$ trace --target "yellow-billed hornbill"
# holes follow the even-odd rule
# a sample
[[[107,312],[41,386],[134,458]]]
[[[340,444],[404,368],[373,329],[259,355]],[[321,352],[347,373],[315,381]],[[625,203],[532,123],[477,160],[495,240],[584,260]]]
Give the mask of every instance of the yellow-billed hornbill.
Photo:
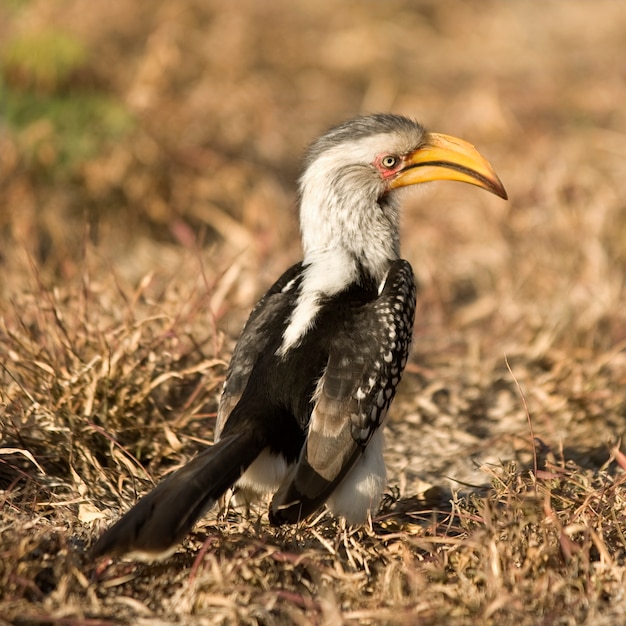
[[[138,558],[162,558],[171,554],[196,521],[233,485],[248,496],[274,492],[269,514],[271,524],[297,523],[326,504],[332,513],[353,524],[363,523],[379,504],[385,484],[382,425],[405,366],[411,341],[416,299],[412,267],[400,257],[397,188],[433,180],[456,180],[476,185],[507,199],[505,190],[490,165],[472,145],[453,137],[426,132],[420,124],[399,115],[380,114],[357,118],[331,129],[310,146],[300,182],[300,218],[304,259],[286,271],[254,307],[233,353],[218,411],[215,443],[158,485],[101,537],[92,550],[92,556],[127,553]]]

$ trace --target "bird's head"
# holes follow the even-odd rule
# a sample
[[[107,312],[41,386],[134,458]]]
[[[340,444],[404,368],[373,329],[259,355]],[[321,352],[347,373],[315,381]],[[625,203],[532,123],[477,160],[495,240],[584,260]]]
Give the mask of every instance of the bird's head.
[[[333,128],[313,143],[308,152],[300,185],[300,216],[305,262],[331,255],[366,271],[377,281],[386,271],[390,262],[399,257],[399,222],[396,190],[407,186],[435,180],[455,180],[476,185],[506,199],[504,187],[488,162],[471,144],[453,137],[428,132],[418,123],[398,115],[378,114],[357,118]]]

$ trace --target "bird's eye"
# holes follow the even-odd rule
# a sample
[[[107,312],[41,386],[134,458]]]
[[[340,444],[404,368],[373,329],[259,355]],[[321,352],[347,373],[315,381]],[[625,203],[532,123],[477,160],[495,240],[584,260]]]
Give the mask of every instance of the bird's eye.
[[[396,165],[398,162],[398,157],[397,157],[393,155],[388,155],[384,157],[383,157],[381,161],[381,163],[385,168],[389,169],[393,169]]]

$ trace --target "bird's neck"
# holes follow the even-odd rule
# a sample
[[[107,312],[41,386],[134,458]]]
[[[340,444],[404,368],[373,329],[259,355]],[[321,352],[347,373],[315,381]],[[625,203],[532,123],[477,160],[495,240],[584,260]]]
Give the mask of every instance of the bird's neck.
[[[300,210],[303,247],[304,251],[303,274],[294,309],[283,334],[283,340],[277,354],[283,357],[295,346],[299,344],[304,336],[314,325],[322,306],[340,294],[358,286],[375,293],[380,289],[391,265],[400,256],[397,232],[397,210],[394,204],[372,204],[355,205],[353,195],[351,204],[343,204],[339,197],[330,195],[320,196],[314,193],[307,193],[306,186],[302,193]]]
[[[372,195],[354,190],[351,194],[341,193],[332,193],[332,189],[322,196],[315,192],[310,192],[305,186],[301,197],[300,216],[305,265],[318,293],[332,295],[355,283],[361,284],[380,283],[384,278],[392,262],[399,258],[398,211],[392,198],[372,201]]]
[[[357,285],[371,291],[375,294],[385,276],[375,278],[363,268],[351,252],[342,246],[329,247],[329,248],[309,250],[305,255],[303,266],[303,274],[294,308],[283,334],[283,340],[277,354],[284,357],[293,347],[297,346],[314,325],[323,306],[327,306],[333,302],[334,297],[346,292]]]

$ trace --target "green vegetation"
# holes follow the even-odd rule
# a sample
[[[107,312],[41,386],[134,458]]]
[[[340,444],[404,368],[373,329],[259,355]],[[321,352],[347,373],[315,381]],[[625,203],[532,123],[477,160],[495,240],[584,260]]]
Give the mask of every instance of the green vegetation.
[[[68,82],[70,78],[86,65],[87,57],[87,51],[80,41],[66,33],[51,30],[14,38],[3,44],[2,59],[3,75],[10,77],[12,83],[18,84],[24,89],[47,92],[56,91]]]
[[[13,38],[3,45],[0,60],[3,120],[14,133],[23,157],[28,165],[53,177],[64,172],[72,172],[76,166],[96,156],[111,142],[123,137],[133,129],[132,117],[126,108],[111,94],[93,85],[80,83],[89,73],[89,57],[87,49],[78,39],[60,31],[49,30],[37,34]]]

